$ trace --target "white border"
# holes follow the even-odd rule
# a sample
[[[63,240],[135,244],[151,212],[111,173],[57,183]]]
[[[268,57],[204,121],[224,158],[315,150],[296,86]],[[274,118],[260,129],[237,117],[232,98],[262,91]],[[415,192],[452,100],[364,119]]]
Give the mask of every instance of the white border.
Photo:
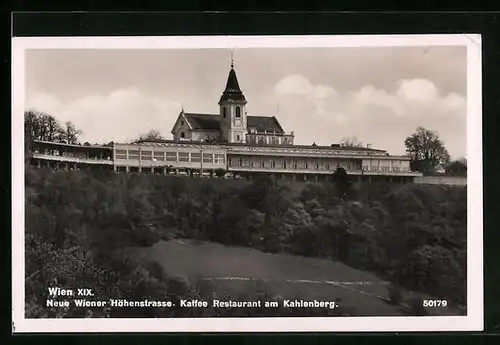
[[[482,168],[481,35],[461,35],[403,35],[387,36],[383,35],[345,36],[277,36],[145,37],[87,37],[13,38],[12,49],[12,216],[13,223],[12,240],[13,266],[13,332],[20,332],[360,332],[483,331],[483,265]],[[24,319],[24,187],[24,115],[25,51],[29,49],[184,49],[217,48],[235,49],[241,48],[316,47],[391,47],[396,46],[467,46],[467,156],[468,160],[467,269],[467,316],[439,317],[346,317],[324,318],[223,318],[131,319]]]

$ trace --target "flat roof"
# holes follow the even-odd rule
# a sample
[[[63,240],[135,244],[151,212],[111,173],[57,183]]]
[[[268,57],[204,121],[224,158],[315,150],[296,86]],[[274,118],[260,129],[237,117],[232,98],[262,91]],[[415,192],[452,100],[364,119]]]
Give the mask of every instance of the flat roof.
[[[57,142],[46,141],[40,140],[33,140],[34,143],[36,143],[54,146],[62,146],[78,148],[87,149],[98,149],[111,150],[114,148],[111,146],[91,145],[74,144],[70,144]]]
[[[303,145],[281,144],[279,145],[273,144],[241,143],[226,143],[216,142],[212,143],[203,141],[177,140],[158,139],[156,140],[142,140],[130,144],[132,145],[136,144],[151,143],[160,143],[183,144],[203,144],[208,145],[221,146],[262,147],[274,147],[293,148],[316,149],[332,150],[333,149],[337,150],[354,151],[366,151],[386,153],[388,152],[385,150],[368,148],[366,147],[352,147],[340,146],[340,144],[333,144],[333,146],[307,145]]]

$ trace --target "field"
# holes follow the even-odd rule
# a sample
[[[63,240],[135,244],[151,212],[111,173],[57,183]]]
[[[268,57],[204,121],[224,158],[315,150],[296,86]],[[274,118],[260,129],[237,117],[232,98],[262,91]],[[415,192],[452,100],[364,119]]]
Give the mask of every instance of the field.
[[[335,300],[344,308],[357,316],[390,316],[405,315],[404,308],[388,303],[390,298],[388,288],[389,284],[373,274],[358,270],[341,263],[318,259],[289,255],[264,253],[253,249],[237,247],[229,247],[214,243],[202,243],[186,240],[159,241],[150,248],[128,248],[129,252],[133,258],[143,264],[153,261],[160,264],[168,276],[177,277],[184,277],[191,281],[202,279],[210,281],[215,290],[223,291],[233,296],[249,294],[256,284],[263,285],[270,296],[280,295],[282,298],[326,301]],[[440,308],[430,312],[430,315],[456,315],[459,311],[446,308]],[[426,298],[421,294],[413,294],[420,298]],[[405,295],[409,296],[413,293],[407,291]]]

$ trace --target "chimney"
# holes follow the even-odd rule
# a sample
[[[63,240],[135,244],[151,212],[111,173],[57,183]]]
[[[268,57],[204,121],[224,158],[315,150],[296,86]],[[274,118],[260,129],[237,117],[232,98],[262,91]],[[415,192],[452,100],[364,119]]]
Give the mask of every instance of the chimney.
[[[367,144],[367,148],[370,149],[372,148],[372,144]]]
[[[293,138],[294,134],[294,131],[291,131],[291,135]]]

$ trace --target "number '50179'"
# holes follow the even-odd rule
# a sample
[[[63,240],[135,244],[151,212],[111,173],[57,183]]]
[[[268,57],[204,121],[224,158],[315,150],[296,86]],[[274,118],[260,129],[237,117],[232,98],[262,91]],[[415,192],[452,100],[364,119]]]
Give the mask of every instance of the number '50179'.
[[[445,300],[423,300],[423,307],[446,307],[447,305],[447,301]]]

